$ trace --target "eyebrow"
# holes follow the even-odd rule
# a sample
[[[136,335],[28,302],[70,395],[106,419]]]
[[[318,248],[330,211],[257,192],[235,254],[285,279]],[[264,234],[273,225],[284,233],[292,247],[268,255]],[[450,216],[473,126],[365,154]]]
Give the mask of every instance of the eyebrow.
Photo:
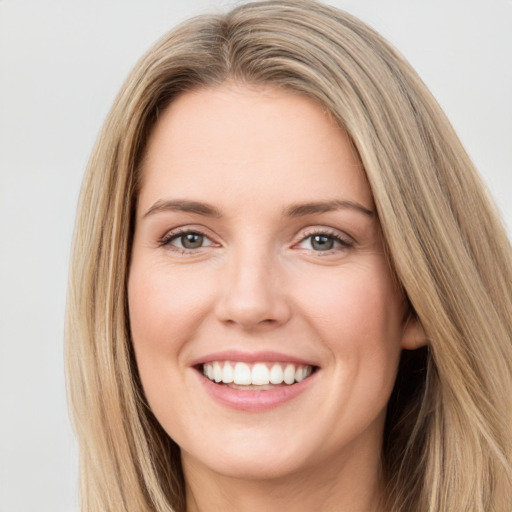
[[[345,200],[331,200],[327,201],[295,204],[285,209],[284,214],[286,216],[293,217],[297,217],[328,212],[344,209],[349,209],[357,211],[370,217],[374,216],[374,212],[357,202]]]
[[[298,217],[334,211],[344,209],[352,209],[370,217],[374,215],[373,211],[354,201],[342,200],[331,200],[318,202],[292,204],[283,211],[283,215],[289,217]],[[223,214],[215,207],[207,203],[188,200],[159,200],[151,206],[144,215],[144,218],[157,213],[169,211],[178,211],[195,214],[208,217],[220,218]]]
[[[153,214],[168,211],[178,211],[196,214],[199,215],[218,218],[222,216],[219,210],[210,204],[196,201],[184,200],[159,200],[150,207],[144,215],[144,218]]]

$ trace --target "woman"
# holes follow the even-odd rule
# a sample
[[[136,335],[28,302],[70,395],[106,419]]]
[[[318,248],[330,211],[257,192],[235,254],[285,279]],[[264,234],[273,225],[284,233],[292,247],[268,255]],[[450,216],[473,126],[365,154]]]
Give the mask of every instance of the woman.
[[[194,18],[166,36],[141,60],[124,85],[101,132],[84,181],[76,229],[69,300],[67,357],[72,411],[81,448],[81,485],[83,510],[231,510],[508,511],[512,500],[512,316],[512,276],[510,244],[481,182],[442,112],[411,68],[381,37],[353,17],[319,3],[301,0],[260,2],[241,6],[225,15]]]

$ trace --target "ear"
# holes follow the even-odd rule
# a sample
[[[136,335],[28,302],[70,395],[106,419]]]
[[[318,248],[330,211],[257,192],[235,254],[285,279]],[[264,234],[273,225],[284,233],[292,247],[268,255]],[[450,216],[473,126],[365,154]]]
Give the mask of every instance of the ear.
[[[408,316],[405,322],[402,337],[401,348],[408,350],[414,350],[426,345],[428,340],[422,325],[415,313],[411,312]]]

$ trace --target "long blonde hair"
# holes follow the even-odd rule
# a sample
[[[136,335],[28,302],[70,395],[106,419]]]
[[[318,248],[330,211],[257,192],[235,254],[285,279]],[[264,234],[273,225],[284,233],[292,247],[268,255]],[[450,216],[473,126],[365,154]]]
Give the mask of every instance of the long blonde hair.
[[[131,347],[126,289],[141,161],[147,140],[159,114],[176,96],[191,89],[221,84],[228,78],[253,85],[266,84],[305,94],[318,101],[350,135],[363,163],[372,190],[391,265],[428,337],[428,349],[404,353],[389,407],[382,458],[389,499],[387,507],[392,512],[507,512],[512,505],[512,262],[510,244],[486,190],[442,111],[408,63],[381,37],[357,19],[334,8],[310,0],[277,0],[245,4],[223,15],[202,16],[189,21],[168,34],[142,58],[124,84],[101,131],[84,180],[76,223],[67,314],[67,368],[70,404],[80,448],[81,499],[83,512],[183,511],[186,507],[179,449],[154,419],[142,392]]]

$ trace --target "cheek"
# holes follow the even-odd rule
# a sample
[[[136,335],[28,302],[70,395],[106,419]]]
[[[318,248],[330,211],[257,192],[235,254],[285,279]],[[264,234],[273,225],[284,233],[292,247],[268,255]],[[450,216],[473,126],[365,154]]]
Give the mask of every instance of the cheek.
[[[144,268],[134,262],[129,276],[128,289],[130,321],[132,337],[136,351],[142,356],[141,350],[152,352],[175,352],[179,351],[183,341],[188,339],[205,314],[207,297],[206,289],[207,281],[178,269],[159,268],[158,263],[155,267]]]
[[[176,410],[187,411],[186,396],[186,369],[182,363],[186,355],[187,342],[194,338],[197,326],[202,322],[206,309],[204,305],[205,295],[200,289],[201,280],[193,278],[179,269],[169,270],[168,265],[156,264],[141,264],[134,258],[128,281],[128,296],[131,336],[141,382],[150,407],[159,421],[170,434],[180,432],[182,428],[181,418],[174,414]]]
[[[337,378],[342,379],[345,384],[350,383],[354,384],[354,389],[368,389],[368,393],[385,390],[390,392],[395,379],[397,366],[401,350],[403,303],[401,296],[396,289],[385,265],[370,265],[341,269],[336,272],[331,272],[328,279],[317,278],[311,279],[307,286],[302,286],[295,291],[302,312],[317,336],[331,353],[336,365]]]
[[[403,313],[403,302],[400,295],[394,286],[388,271],[377,266],[368,266],[356,268],[345,268],[325,274],[325,278],[311,275],[307,282],[303,282],[296,286],[294,295],[300,303],[300,307],[309,320],[323,330],[326,336],[338,338],[343,335],[358,336],[369,341],[388,340],[392,343],[400,336]]]

